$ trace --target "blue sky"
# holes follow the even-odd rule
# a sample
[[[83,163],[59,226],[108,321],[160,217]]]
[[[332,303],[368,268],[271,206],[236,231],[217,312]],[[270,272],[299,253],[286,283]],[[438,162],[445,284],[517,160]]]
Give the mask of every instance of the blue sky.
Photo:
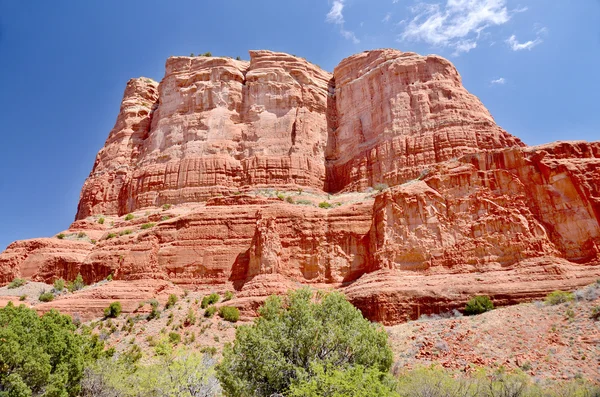
[[[272,49],[302,56],[330,71],[346,56],[368,49],[387,47],[424,54],[435,53],[449,58],[457,66],[466,88],[480,98],[501,126],[531,145],[557,140],[600,140],[600,74],[600,0],[423,0],[323,0],[203,1],[115,0],[93,1],[0,0],[0,207],[3,213],[0,222],[0,250],[14,240],[53,235],[68,227],[75,214],[81,186],[114,123],[127,79],[144,75],[159,80],[163,76],[166,57],[204,52],[246,58],[248,49]]]

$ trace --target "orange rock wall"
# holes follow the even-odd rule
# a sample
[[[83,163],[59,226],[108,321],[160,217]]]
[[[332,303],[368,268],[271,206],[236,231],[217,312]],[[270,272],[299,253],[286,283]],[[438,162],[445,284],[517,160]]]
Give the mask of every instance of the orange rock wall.
[[[498,305],[538,298],[552,290],[574,288],[600,278],[600,142],[562,142],[529,148],[497,126],[479,100],[464,89],[456,69],[442,58],[388,50],[361,53],[342,61],[331,76],[303,59],[269,51],[252,51],[250,63],[226,58],[178,57],[168,59],[165,77],[160,84],[144,78],[129,81],[117,121],[82,190],[77,217],[63,240],[48,238],[14,242],[0,256],[0,284],[19,276],[48,282],[60,277],[71,280],[80,272],[89,284],[112,274],[117,281],[151,285],[164,292],[170,282],[202,291],[235,290],[239,308],[252,312],[266,296],[303,285],[342,289],[367,317],[387,324],[459,307],[474,294],[490,294]],[[97,309],[103,296],[114,298],[109,282],[93,298]],[[286,191],[286,200],[258,192],[263,189]],[[382,182],[391,188],[370,193],[367,188]],[[316,206],[321,200],[335,205],[330,210]],[[134,211],[133,221],[121,216]],[[101,213],[106,219],[103,225],[97,222]]]

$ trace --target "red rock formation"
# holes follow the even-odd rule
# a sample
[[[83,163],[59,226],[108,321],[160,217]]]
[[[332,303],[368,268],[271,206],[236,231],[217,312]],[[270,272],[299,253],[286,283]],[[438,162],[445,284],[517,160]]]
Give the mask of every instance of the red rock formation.
[[[226,58],[170,57],[165,77],[159,85],[145,78],[129,81],[117,121],[82,190],[77,219],[62,239],[41,239],[12,243],[0,257],[0,283],[18,276],[49,282],[59,277],[73,279],[80,272],[87,282],[97,282],[112,273],[114,279],[143,285],[169,282],[202,291],[235,289],[240,308],[252,312],[266,296],[305,284],[320,288],[341,288],[369,318],[386,323],[459,307],[472,295],[486,292],[502,305],[539,297],[552,290],[578,287],[600,277],[600,143],[566,142],[529,148],[498,127],[478,99],[463,89],[456,69],[443,58],[380,49],[346,58],[331,75],[300,58],[266,51],[253,51],[250,63]],[[393,186],[378,193],[364,190],[378,183]],[[103,286],[101,295],[115,297],[108,286]],[[130,211],[136,216],[132,221],[121,217]]]

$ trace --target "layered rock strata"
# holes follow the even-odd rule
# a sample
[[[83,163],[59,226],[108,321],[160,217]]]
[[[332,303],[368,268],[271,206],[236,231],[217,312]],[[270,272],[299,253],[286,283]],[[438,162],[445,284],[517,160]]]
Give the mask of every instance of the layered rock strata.
[[[203,292],[236,290],[234,304],[251,314],[267,295],[303,285],[341,289],[369,318],[389,324],[424,314],[459,308],[474,294],[490,294],[498,305],[539,298],[551,290],[576,288],[600,277],[600,142],[562,142],[529,148],[496,125],[479,100],[464,89],[456,69],[444,58],[380,49],[347,58],[330,74],[298,57],[265,51],[252,51],[250,63],[226,58],[178,57],[168,59],[165,77],[160,84],[144,78],[129,81],[117,121],[82,190],[77,219],[62,239],[51,238],[14,242],[0,256],[0,282],[5,284],[17,276],[50,283],[57,278],[73,279],[80,272],[88,284],[113,276],[119,287],[153,285],[163,291],[169,283]],[[100,314],[102,296],[116,298],[109,282],[84,299],[96,299],[88,315]]]

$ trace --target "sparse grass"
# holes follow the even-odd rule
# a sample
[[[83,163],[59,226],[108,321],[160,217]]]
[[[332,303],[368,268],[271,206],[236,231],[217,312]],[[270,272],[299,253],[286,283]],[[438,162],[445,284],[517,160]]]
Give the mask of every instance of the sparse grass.
[[[115,233],[109,233],[108,235],[107,233],[106,240],[113,238],[117,236]]]
[[[77,238],[81,238],[79,239],[87,237],[86,233],[82,232],[80,232],[77,234]]]
[[[155,223],[145,223],[141,225],[141,228],[142,230],[149,229],[155,226],[157,224]]]
[[[15,278],[8,284],[7,288],[9,289],[13,289],[18,288],[25,285],[28,282],[24,279],[20,278]]]
[[[26,300],[28,296],[27,294],[24,294],[19,297],[19,301],[24,301]]]
[[[164,204],[162,207],[163,210],[168,210],[173,206],[170,204]]]
[[[285,199],[285,201],[291,204],[294,204],[295,202],[292,196],[287,196]]]
[[[298,199],[300,200],[296,200],[295,203],[301,205],[313,205],[312,201],[304,199]]]
[[[126,215],[124,219],[125,221],[129,221],[134,219],[134,215],[130,213]]]
[[[104,217],[100,217],[98,220],[99,225],[100,224],[104,224],[105,220],[105,219]]]
[[[56,235],[56,238],[61,239],[61,240],[65,238],[67,236],[63,233],[60,233]]]
[[[121,236],[132,234],[132,230],[127,229],[122,231],[118,234]]]

